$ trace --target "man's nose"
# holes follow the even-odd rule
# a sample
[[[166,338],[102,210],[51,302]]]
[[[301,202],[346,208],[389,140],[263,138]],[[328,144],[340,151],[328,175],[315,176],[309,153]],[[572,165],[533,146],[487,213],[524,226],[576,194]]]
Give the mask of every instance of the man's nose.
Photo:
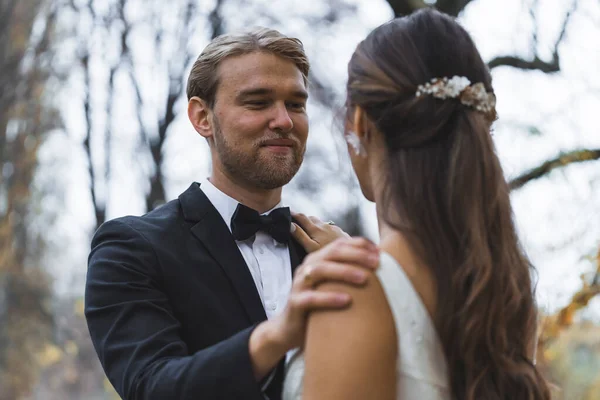
[[[292,120],[289,114],[289,112],[285,104],[278,104],[274,109],[274,115],[270,123],[270,129],[279,131],[288,132],[292,129],[294,125]]]

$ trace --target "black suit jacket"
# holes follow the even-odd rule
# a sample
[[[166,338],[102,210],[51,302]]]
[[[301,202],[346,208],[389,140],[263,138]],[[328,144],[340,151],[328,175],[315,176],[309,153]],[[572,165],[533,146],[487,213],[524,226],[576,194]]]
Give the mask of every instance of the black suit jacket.
[[[249,357],[248,342],[253,328],[266,317],[260,298],[249,270],[225,222],[201,190],[199,184],[195,183],[178,198],[141,217],[123,217],[104,223],[95,234],[89,259],[85,296],[85,313],[92,340],[106,374],[122,398],[128,400],[264,399],[259,383],[254,379]],[[281,398],[282,366],[281,361],[267,393],[271,400]],[[290,242],[291,267],[296,268],[306,254],[296,242]]]

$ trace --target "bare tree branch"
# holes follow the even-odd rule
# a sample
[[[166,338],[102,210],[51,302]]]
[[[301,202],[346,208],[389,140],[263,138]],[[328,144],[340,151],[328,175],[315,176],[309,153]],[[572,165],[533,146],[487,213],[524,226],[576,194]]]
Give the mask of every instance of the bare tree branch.
[[[0,36],[7,35],[10,27],[13,26],[9,22],[12,17],[14,17],[13,12],[15,7],[17,3],[17,0],[12,0],[8,1],[4,1],[0,6]]]
[[[528,60],[515,56],[499,56],[488,62],[488,67],[491,69],[501,66],[507,66],[524,70],[539,70],[545,73],[551,73],[560,71],[560,68],[558,56],[553,58],[553,60],[549,62],[541,60],[537,55],[532,60]]]
[[[408,15],[417,10],[422,8],[431,7],[431,5],[422,0],[387,0],[394,13],[395,17],[399,17]],[[459,15],[472,0],[438,0],[433,6],[440,11],[455,17]]]
[[[337,99],[336,95],[330,86],[325,85],[319,78],[319,77],[312,73],[310,73],[309,78],[309,89],[311,94],[311,98],[315,99],[321,104],[326,107],[330,107],[334,104]]]
[[[533,27],[532,38],[532,52],[533,54],[537,54],[538,39],[538,32],[539,24],[538,24],[536,11],[539,3],[539,0],[533,0],[533,2],[529,10],[529,14],[531,18]]]
[[[81,59],[81,63],[84,74],[85,91],[84,98],[84,109],[86,125],[86,134],[83,142],[83,146],[88,162],[88,172],[90,179],[90,191],[96,222],[96,229],[106,218],[106,213],[105,206],[100,203],[97,192],[98,179],[93,165],[91,139],[92,133],[92,122],[91,99],[91,80],[89,68],[89,54],[85,54]]]
[[[447,14],[457,17],[466,7],[473,0],[439,0],[435,3],[435,7],[439,10]]]
[[[124,14],[125,0],[121,0],[119,3],[117,12],[119,20],[123,25],[123,30],[120,37],[121,47],[121,51],[120,58],[127,69],[131,82],[133,86],[136,98],[136,113],[142,142],[150,146],[150,140],[147,129],[142,116],[143,104],[143,99],[141,91],[141,84],[134,70],[134,65],[131,53],[127,44],[127,37],[132,29]],[[157,32],[155,40],[156,47],[158,48],[162,37],[163,32],[160,28]],[[155,25],[159,26],[158,21]]]
[[[127,44],[127,39],[132,28],[131,24],[127,20],[124,13],[125,5],[126,0],[120,0],[117,7],[117,19],[122,23],[123,29],[120,36],[121,50],[119,59],[114,68],[119,65],[123,65],[127,68],[129,77],[135,93],[135,107],[141,140],[148,148],[153,160],[154,170],[150,180],[150,192],[145,196],[147,212],[151,210],[159,203],[163,203],[165,198],[164,187],[162,180],[162,149],[164,142],[164,132],[166,132],[166,126],[161,128],[164,120],[159,121],[158,135],[158,139],[154,140],[150,137],[149,132],[143,117],[144,102],[141,89],[142,85],[138,77],[135,73],[135,68],[131,52]],[[159,47],[164,32],[160,27],[155,34],[155,44]],[[114,91],[112,87],[108,89]],[[110,92],[109,96],[114,95]]]
[[[190,0],[185,8],[185,14],[179,35],[179,42],[184,50],[185,57],[183,62],[171,63],[169,70],[169,88],[165,106],[165,113],[163,118],[159,120],[158,127],[158,138],[149,142],[150,150],[154,164],[154,170],[150,180],[150,190],[146,197],[146,207],[148,211],[166,202],[166,196],[162,166],[163,162],[163,150],[167,135],[168,129],[177,116],[175,104],[182,92],[183,88],[182,81],[185,70],[192,60],[192,55],[187,51],[185,51],[185,44],[190,30],[188,29],[192,26],[196,8],[196,4],[195,0]],[[209,20],[212,27],[211,34],[213,38],[222,33],[223,20],[220,10],[225,0],[219,0],[210,15]]]
[[[560,64],[559,47],[565,36],[566,30],[573,14],[576,9],[578,4],[578,0],[573,0],[572,6],[566,14],[559,34],[555,42],[551,61],[543,61],[537,53],[537,25],[535,22],[536,19],[532,8],[531,13],[534,20],[533,44],[535,56],[529,60],[515,56],[499,56],[488,62],[489,69],[492,69],[501,66],[507,66],[527,70],[539,70],[545,73],[551,73],[560,71]],[[537,0],[533,5],[537,4]]]
[[[143,120],[142,113],[143,100],[141,92],[141,86],[139,81],[134,72],[133,64],[130,59],[130,55],[125,55],[124,53],[123,57],[129,61],[127,61],[129,74],[136,96],[136,114],[138,121],[140,131],[140,135],[143,143],[149,144],[150,140],[147,129]]]
[[[112,139],[113,127],[111,123],[111,119],[107,118],[104,141],[105,147],[105,171],[104,175],[105,187],[105,191],[104,195],[105,201],[103,218],[106,218],[106,205],[107,201],[110,197],[110,181],[112,173]],[[106,115],[111,116],[115,97],[115,86],[114,82],[116,73],[118,68],[118,63],[110,68],[109,74],[107,94],[108,94],[106,104]],[[105,221],[103,220],[97,220],[97,228]]]
[[[573,0],[571,7],[568,11],[563,22],[559,36],[558,36],[554,46],[554,55],[557,56],[558,51],[558,47],[564,38],[568,25],[570,22],[572,16],[576,10],[578,6],[579,0]]]
[[[166,195],[164,187],[162,170],[163,156],[162,152],[166,138],[166,134],[169,126],[174,120],[176,116],[174,108],[175,103],[180,94],[181,84],[175,84],[174,79],[170,79],[169,92],[165,108],[165,117],[159,121],[158,134],[158,139],[150,142],[150,150],[154,163],[154,172],[150,179],[150,191],[146,197],[146,207],[148,212],[166,201]]]
[[[395,17],[399,17],[411,14],[413,12],[421,8],[427,7],[427,4],[422,0],[386,0],[392,9]]]
[[[211,25],[211,39],[213,39],[220,35],[224,33],[223,24],[224,20],[221,12],[225,0],[217,0],[214,8],[209,15],[208,19]]]
[[[122,23],[123,29],[120,36],[121,52],[117,66],[120,62],[126,68],[135,92],[136,106],[136,114],[140,131],[140,135],[143,143],[150,145],[150,140],[146,126],[143,119],[142,112],[144,104],[141,89],[141,84],[135,73],[133,59],[129,48],[127,44],[127,38],[131,30],[132,26],[127,20],[124,13],[125,5],[125,0],[120,0],[116,12],[119,22]],[[162,34],[162,30],[159,30],[156,36],[156,44],[160,43],[160,38]]]
[[[513,179],[508,183],[511,190],[519,189],[531,181],[547,175],[552,171],[572,164],[600,159],[600,149],[585,149],[583,150],[577,150],[565,153],[555,158],[546,161],[537,167],[533,168],[521,175]]]
[[[600,246],[596,255],[596,262],[597,268],[591,283],[592,286],[600,286]]]
[[[95,222],[95,231],[106,219],[106,207],[108,196],[109,184],[108,177],[110,173],[110,140],[111,132],[110,121],[107,122],[105,142],[105,153],[106,168],[104,176],[105,190],[105,195],[103,200],[99,197],[97,189],[101,179],[101,175],[95,170],[93,162],[93,148],[92,144],[93,120],[91,107],[92,101],[92,81],[90,73],[90,53],[89,49],[85,48],[86,44],[83,40],[80,51],[83,55],[79,56],[84,75],[84,98],[83,102],[86,125],[86,132],[83,144],[84,149],[88,163],[88,172],[90,180],[90,193],[94,210]],[[114,83],[114,76],[116,72],[116,67],[112,67],[109,74],[109,84],[107,104],[107,115],[110,115],[110,107],[112,103]],[[89,12],[95,25],[97,23],[98,17],[95,12],[93,6],[93,0],[88,0],[84,7]],[[73,3],[72,6],[78,13],[83,10]]]

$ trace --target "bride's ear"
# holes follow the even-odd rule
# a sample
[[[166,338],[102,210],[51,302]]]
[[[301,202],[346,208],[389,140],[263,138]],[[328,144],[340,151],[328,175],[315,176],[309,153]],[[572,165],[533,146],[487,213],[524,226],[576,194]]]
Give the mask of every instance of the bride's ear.
[[[368,120],[363,108],[356,106],[354,110],[353,123],[353,130],[357,135],[361,141],[366,143],[369,139],[369,125]]]

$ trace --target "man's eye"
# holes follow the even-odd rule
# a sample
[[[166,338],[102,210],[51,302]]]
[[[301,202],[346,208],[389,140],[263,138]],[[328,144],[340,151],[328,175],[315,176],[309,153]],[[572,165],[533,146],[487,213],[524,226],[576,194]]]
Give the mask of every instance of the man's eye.
[[[248,105],[252,107],[265,107],[268,103],[265,101],[250,101],[252,102],[247,102],[247,106]]]
[[[289,103],[288,107],[289,107],[293,109],[299,110],[303,110],[305,108],[305,104],[303,103]]]

